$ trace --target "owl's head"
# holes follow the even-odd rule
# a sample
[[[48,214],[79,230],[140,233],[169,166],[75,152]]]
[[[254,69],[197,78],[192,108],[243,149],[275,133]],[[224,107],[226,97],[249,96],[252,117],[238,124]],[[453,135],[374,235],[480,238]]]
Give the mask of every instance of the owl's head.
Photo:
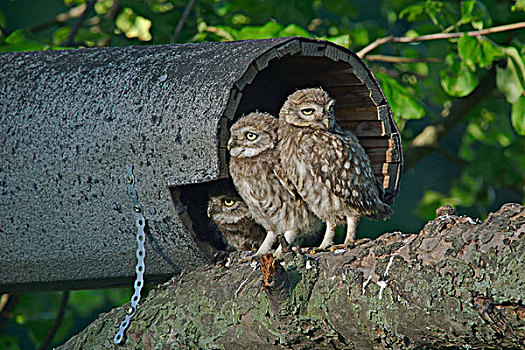
[[[296,91],[288,97],[280,111],[279,117],[282,122],[300,127],[310,127],[316,129],[327,130],[332,129],[335,123],[335,116],[333,110],[335,100],[329,97],[328,93],[320,88],[310,88]]]
[[[258,155],[267,150],[272,149],[277,146],[277,134],[278,122],[276,118],[267,113],[253,112],[238,120],[231,128],[231,136],[228,143],[228,149],[232,157],[253,157]]]
[[[250,217],[247,205],[237,194],[231,194],[220,194],[211,196],[208,202],[207,215],[218,225],[238,223],[241,219]]]

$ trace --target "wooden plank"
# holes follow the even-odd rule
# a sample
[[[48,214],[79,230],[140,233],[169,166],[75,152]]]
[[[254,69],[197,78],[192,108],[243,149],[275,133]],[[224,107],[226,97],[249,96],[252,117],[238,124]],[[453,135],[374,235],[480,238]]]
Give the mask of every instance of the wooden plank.
[[[386,190],[390,188],[392,184],[391,180],[391,176],[389,175],[384,175],[382,184],[384,189]]]
[[[228,103],[223,113],[224,116],[231,120],[233,120],[236,111],[243,94],[235,87],[231,89],[231,90]]]
[[[396,162],[371,162],[372,171],[376,176],[380,174],[387,176],[395,177],[399,168],[400,163]]]
[[[219,175],[221,178],[225,178],[229,177],[229,170],[227,164],[227,158],[228,150],[225,148],[219,147],[218,151],[219,155],[220,162]]]
[[[368,76],[370,71],[364,64],[364,63],[355,56],[351,54],[349,57],[348,61],[351,65],[354,70],[355,74],[360,80],[361,82],[365,82],[365,80]]]
[[[375,105],[370,98],[370,92],[366,86],[362,84],[356,85],[349,85],[345,88],[338,88],[332,89],[332,94],[336,101],[336,108],[342,109],[375,107]]]
[[[353,95],[358,94],[366,96],[368,96],[370,92],[368,88],[365,84],[360,83],[354,84],[350,84],[346,83],[346,84],[331,85],[329,86],[335,93],[339,94],[340,97],[344,97],[348,95]],[[350,71],[353,73],[353,70]],[[342,72],[337,72],[340,73],[344,73]]]
[[[253,63],[251,64],[250,64],[245,72],[241,78],[235,83],[235,87],[239,90],[243,90],[246,85],[252,83],[253,80],[257,75],[259,71],[258,70]]]
[[[225,116],[220,119],[219,126],[219,133],[218,131],[219,139],[219,147],[226,148],[227,146],[228,140],[230,136],[228,125],[228,120]]]
[[[378,114],[379,118],[383,123],[385,125],[385,129],[387,134],[391,134],[394,133],[397,129],[395,126],[395,121],[392,116],[390,112],[390,107],[387,105],[381,105],[383,106],[378,106]]]
[[[325,50],[324,55],[334,61],[338,61],[342,60],[343,61],[348,62],[348,60],[349,54],[338,48],[332,44],[328,44]]]
[[[388,149],[370,148],[372,149],[365,150],[371,161],[372,162],[386,162],[390,163],[395,162],[399,162],[400,158],[399,153],[392,149]]]
[[[279,57],[282,57],[288,55],[295,55],[301,52],[301,44],[299,40],[294,40],[281,46],[276,48],[276,51]]]
[[[338,120],[371,120],[369,121],[379,120],[379,115],[377,106],[372,106],[360,108],[343,106],[339,106],[336,101],[335,110],[335,114]]]
[[[363,93],[359,93],[353,94],[348,93],[346,96],[337,98],[337,103],[339,107],[346,108],[363,108],[374,107],[376,106],[369,96]]]
[[[362,145],[365,149],[374,148],[391,148],[394,146],[390,137],[361,137],[363,138],[359,138],[359,140]]]
[[[301,42],[301,50],[303,54],[303,55],[310,56],[324,56],[324,52],[326,47],[326,42],[319,43],[307,42]]]
[[[387,102],[383,94],[380,90],[380,89],[375,80],[372,76],[373,72],[370,72],[370,73],[366,78],[364,82],[367,87],[370,91],[370,96],[375,105],[379,106],[382,105],[387,104]]]
[[[347,130],[353,133],[358,137],[381,136],[385,136],[389,134],[386,131],[385,126],[383,122],[378,120],[374,121],[370,120],[359,121],[359,120],[341,120],[337,123],[345,130]]]
[[[260,71],[267,67],[270,61],[274,59],[280,57],[275,49],[272,49],[260,56],[255,60],[254,65],[255,63],[255,68]]]
[[[361,82],[357,76],[354,73],[353,69],[336,70],[329,72],[324,72],[320,75],[319,72],[316,68],[316,73],[313,74],[314,77],[320,77],[323,81],[325,86],[350,85],[361,84]]]

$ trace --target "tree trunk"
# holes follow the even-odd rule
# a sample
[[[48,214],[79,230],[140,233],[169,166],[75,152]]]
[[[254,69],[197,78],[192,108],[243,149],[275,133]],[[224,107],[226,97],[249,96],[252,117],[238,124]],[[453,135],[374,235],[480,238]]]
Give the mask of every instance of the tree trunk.
[[[282,264],[273,262],[271,257],[262,260],[263,268],[234,260],[226,266],[205,266],[186,275],[178,276],[150,293],[132,320],[122,347],[133,349],[195,348],[204,349],[342,349],[413,349],[417,348],[516,349],[525,347],[525,240],[525,207],[517,204],[507,204],[482,223],[468,217],[445,214],[428,223],[418,235],[407,235],[397,232],[384,235],[375,240],[364,240],[349,250],[311,254],[287,253]],[[114,335],[126,309],[127,304],[102,316],[60,348],[66,349],[111,348]],[[233,260],[240,255],[234,252],[229,258]]]

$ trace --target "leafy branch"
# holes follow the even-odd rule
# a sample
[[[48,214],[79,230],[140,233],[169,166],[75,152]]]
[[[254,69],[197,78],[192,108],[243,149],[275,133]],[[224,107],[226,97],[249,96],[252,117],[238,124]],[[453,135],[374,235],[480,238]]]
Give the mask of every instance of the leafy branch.
[[[171,42],[174,43],[177,41],[178,36],[179,36],[185,22],[188,17],[193,6],[194,6],[195,0],[189,0],[178,22],[171,39]]]
[[[76,34],[82,25],[85,20],[88,13],[93,9],[96,2],[96,0],[91,0],[86,6],[84,10],[80,16],[77,22],[73,27],[71,30],[69,35],[65,41],[63,45],[66,46],[70,46],[74,43],[74,38]]]
[[[369,55],[365,58],[370,61],[376,61],[390,63],[442,63],[444,60],[441,58],[418,58],[402,57],[382,55]]]
[[[396,37],[393,35],[377,39],[372,43],[368,45],[358,52],[357,55],[362,58],[366,56],[369,52],[382,45],[390,42],[401,43],[406,43],[419,42],[433,40],[441,40],[461,37],[465,34],[469,36],[475,37],[488,34],[525,28],[525,21],[517,23],[499,26],[476,31],[449,33],[439,33],[414,37]]]

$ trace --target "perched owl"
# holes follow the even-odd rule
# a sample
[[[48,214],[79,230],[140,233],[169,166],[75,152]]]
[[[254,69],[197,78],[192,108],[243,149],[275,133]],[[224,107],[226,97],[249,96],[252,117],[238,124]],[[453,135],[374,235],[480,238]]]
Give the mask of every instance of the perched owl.
[[[235,191],[232,184],[225,182],[221,182],[220,185],[214,187],[210,190],[207,210],[207,214],[213,221],[218,229],[224,236],[229,246],[239,250],[251,250],[254,246],[259,247],[265,238],[266,232],[263,227],[257,224],[252,218],[247,205]]]
[[[231,156],[230,165],[230,173],[238,192],[247,205],[254,220],[266,229],[267,234],[256,255],[262,255],[270,250],[278,235],[284,235],[287,242],[291,244],[297,236],[307,236],[315,233],[319,230],[320,222],[299,197],[295,198],[281,182],[278,175],[280,168],[277,145],[277,136],[278,120],[269,114],[255,112],[243,117],[231,127],[231,137],[228,143],[228,148]]]
[[[298,90],[287,98],[280,112],[279,119],[279,151],[283,177],[299,194],[317,216],[327,224],[325,235],[319,248],[324,249],[333,244],[333,238],[337,224],[347,224],[345,246],[354,242],[358,221],[361,216],[377,219],[386,219],[392,214],[391,208],[383,202],[383,189],[372,173],[370,161],[362,146],[352,133],[342,131],[336,123],[333,111],[334,102],[322,88]]]

